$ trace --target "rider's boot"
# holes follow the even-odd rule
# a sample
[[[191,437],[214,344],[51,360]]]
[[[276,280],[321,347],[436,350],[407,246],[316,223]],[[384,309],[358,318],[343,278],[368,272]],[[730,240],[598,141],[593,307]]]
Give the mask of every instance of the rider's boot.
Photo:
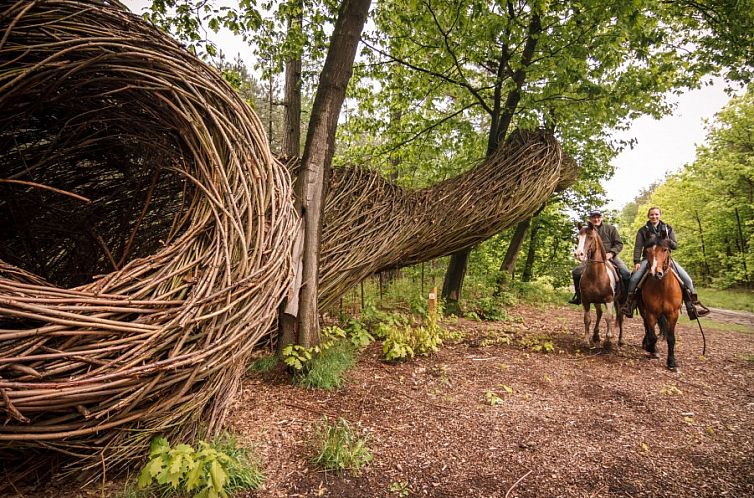
[[[700,302],[697,293],[689,293],[690,301],[687,305],[687,311],[689,314],[690,319],[694,319],[708,315],[710,312],[710,310]],[[690,311],[692,308],[694,312],[693,315]]]
[[[573,297],[569,301],[568,300],[569,304],[573,304],[577,305],[581,304],[581,300],[579,291],[577,289]]]
[[[580,289],[580,276],[575,275],[574,273],[573,277],[575,293],[571,300],[568,301],[569,304],[573,304],[577,305],[581,304]]]
[[[635,306],[636,295],[635,292],[628,294],[626,301],[621,311],[626,317],[631,318],[633,317],[633,310]]]

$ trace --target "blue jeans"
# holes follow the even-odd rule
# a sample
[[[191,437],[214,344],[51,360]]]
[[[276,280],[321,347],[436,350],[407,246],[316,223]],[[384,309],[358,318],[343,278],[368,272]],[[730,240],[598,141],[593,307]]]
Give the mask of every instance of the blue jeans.
[[[639,269],[632,273],[629,283],[628,293],[631,294],[635,291],[638,284],[647,269],[648,263],[646,259],[641,262]],[[685,286],[691,294],[695,293],[692,280],[686,271],[677,262],[672,261],[675,270]]]

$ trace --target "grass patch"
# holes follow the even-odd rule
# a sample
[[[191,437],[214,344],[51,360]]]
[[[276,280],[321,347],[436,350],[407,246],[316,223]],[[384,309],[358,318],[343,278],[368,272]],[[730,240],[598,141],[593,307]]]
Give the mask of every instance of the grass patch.
[[[754,334],[754,328],[750,326],[739,324],[715,321],[715,320],[707,317],[701,319],[704,328],[705,327],[712,328],[717,330],[726,331],[736,332],[748,334]]]
[[[354,365],[356,361],[356,348],[349,340],[343,339],[336,342],[331,346],[313,357],[308,367],[294,378],[295,383],[303,387],[312,389],[335,390],[343,385],[343,373]]]
[[[371,461],[373,457],[366,444],[366,439],[358,436],[345,419],[339,417],[332,425],[326,416],[315,427],[312,443],[317,453],[311,461],[326,470],[342,470],[349,469],[356,472]]]
[[[754,312],[754,291],[742,289],[730,289],[724,290],[709,288],[700,288],[696,290],[706,306],[731,310],[736,310]]]
[[[278,365],[279,359],[276,355],[267,355],[259,358],[252,362],[248,370],[251,372],[264,373],[268,372],[272,370]]]

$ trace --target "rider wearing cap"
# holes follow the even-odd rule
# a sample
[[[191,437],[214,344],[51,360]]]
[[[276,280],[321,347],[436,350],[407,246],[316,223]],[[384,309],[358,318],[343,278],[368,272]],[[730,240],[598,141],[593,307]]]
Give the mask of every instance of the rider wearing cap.
[[[651,207],[648,212],[648,222],[638,230],[635,241],[633,258],[634,270],[630,278],[627,300],[622,311],[628,317],[633,316],[633,309],[635,305],[637,287],[646,271],[648,263],[644,255],[644,248],[648,245],[654,244],[661,239],[667,239],[671,250],[675,250],[677,246],[676,236],[671,226],[666,224],[660,220],[661,212],[660,207]],[[692,319],[707,315],[710,311],[699,300],[690,277],[686,271],[674,260],[672,260],[673,268],[687,290],[688,300],[684,294],[688,315]]]
[[[591,224],[600,236],[607,255],[607,259],[613,262],[620,274],[621,278],[624,283],[630,278],[630,273],[626,265],[617,257],[624,246],[617,229],[612,225],[602,223],[602,213],[598,210],[592,210],[589,214],[589,220]],[[585,267],[586,263],[581,263],[574,268],[572,273],[575,290],[575,296],[568,302],[572,304],[581,304],[580,287],[580,279]]]

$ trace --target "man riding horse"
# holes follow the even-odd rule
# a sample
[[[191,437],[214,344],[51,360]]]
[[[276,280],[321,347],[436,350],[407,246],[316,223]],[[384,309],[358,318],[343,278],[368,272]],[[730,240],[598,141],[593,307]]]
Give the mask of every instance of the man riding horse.
[[[600,236],[606,252],[608,260],[616,267],[619,272],[624,288],[630,277],[630,273],[627,266],[617,257],[623,247],[623,243],[617,229],[613,226],[602,222],[602,213],[598,210],[594,210],[589,213],[589,221]],[[580,279],[586,263],[582,263],[573,269],[572,275],[575,288],[575,296],[568,302],[571,304],[581,304],[580,287]]]
[[[633,258],[634,270],[630,278],[627,300],[622,310],[625,316],[632,317],[636,301],[636,291],[638,286],[647,270],[647,261],[644,257],[644,248],[655,243],[660,239],[667,239],[671,250],[677,249],[676,236],[671,226],[661,221],[661,211],[659,207],[651,207],[648,212],[648,222],[638,230],[635,241]],[[693,319],[709,314],[710,310],[700,302],[689,275],[674,259],[672,262],[675,273],[681,280],[685,288],[684,299],[689,317]]]

